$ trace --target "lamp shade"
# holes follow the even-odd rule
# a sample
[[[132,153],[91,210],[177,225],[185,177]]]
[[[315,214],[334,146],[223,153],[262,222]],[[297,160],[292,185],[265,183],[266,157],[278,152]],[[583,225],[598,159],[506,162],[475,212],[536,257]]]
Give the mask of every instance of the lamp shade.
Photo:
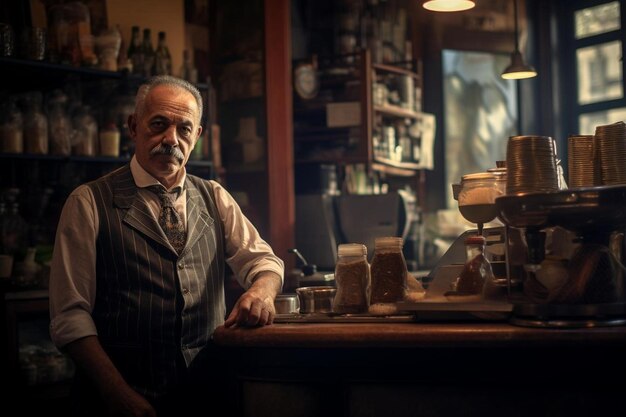
[[[423,3],[423,7],[428,10],[432,11],[443,12],[451,12],[462,11],[470,9],[475,6],[475,2],[470,0],[428,0]]]
[[[505,79],[522,79],[535,77],[537,74],[536,70],[531,66],[525,63],[520,51],[516,49],[511,55],[511,63],[503,72],[501,76]]]

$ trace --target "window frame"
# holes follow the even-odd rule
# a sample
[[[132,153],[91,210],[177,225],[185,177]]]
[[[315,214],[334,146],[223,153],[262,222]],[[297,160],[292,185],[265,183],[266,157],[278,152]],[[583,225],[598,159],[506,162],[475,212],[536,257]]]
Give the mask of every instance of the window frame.
[[[566,2],[559,2],[562,7],[561,14],[559,36],[561,45],[560,60],[561,83],[560,87],[561,95],[561,108],[563,109],[562,130],[566,135],[579,133],[580,115],[626,107],[626,66],[622,58],[622,86],[623,94],[621,98],[582,104],[578,104],[578,82],[577,51],[582,48],[603,44],[614,41],[621,41],[622,53],[623,58],[626,45],[626,0],[617,0],[620,7],[620,29],[593,35],[579,39],[575,35],[575,13],[580,10],[611,2],[612,0],[575,0]]]

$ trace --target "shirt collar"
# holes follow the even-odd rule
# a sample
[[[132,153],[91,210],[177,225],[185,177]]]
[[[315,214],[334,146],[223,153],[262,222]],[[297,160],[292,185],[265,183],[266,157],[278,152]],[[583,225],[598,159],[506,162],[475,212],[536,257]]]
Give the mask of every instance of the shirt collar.
[[[144,169],[137,160],[135,155],[133,156],[130,162],[130,169],[136,185],[140,188],[143,188],[154,185],[162,185],[161,183]],[[177,182],[171,187],[166,191],[171,192],[176,192],[177,196],[180,196],[180,194],[184,188],[184,185],[186,177],[186,171],[185,167],[182,167],[183,173]]]

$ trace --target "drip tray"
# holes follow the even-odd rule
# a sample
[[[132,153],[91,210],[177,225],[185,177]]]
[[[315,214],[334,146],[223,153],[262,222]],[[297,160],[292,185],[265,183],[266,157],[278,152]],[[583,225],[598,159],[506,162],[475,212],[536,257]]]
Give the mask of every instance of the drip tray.
[[[571,305],[555,304],[541,304],[523,303],[514,305],[512,315],[510,322],[515,325],[527,327],[566,328],[581,328],[596,327],[619,326],[626,325],[626,303],[620,302],[618,303],[586,304]]]

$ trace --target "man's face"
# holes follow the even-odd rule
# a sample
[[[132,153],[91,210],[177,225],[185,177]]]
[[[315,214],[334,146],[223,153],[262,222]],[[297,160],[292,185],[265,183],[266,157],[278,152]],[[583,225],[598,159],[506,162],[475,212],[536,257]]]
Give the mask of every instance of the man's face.
[[[184,89],[174,86],[160,85],[153,88],[146,97],[143,110],[140,114],[134,114],[129,117],[129,129],[131,137],[135,142],[135,154],[138,161],[143,168],[153,176],[167,186],[175,183],[181,170],[185,165],[202,130],[198,121],[200,117],[197,104],[193,95]]]

